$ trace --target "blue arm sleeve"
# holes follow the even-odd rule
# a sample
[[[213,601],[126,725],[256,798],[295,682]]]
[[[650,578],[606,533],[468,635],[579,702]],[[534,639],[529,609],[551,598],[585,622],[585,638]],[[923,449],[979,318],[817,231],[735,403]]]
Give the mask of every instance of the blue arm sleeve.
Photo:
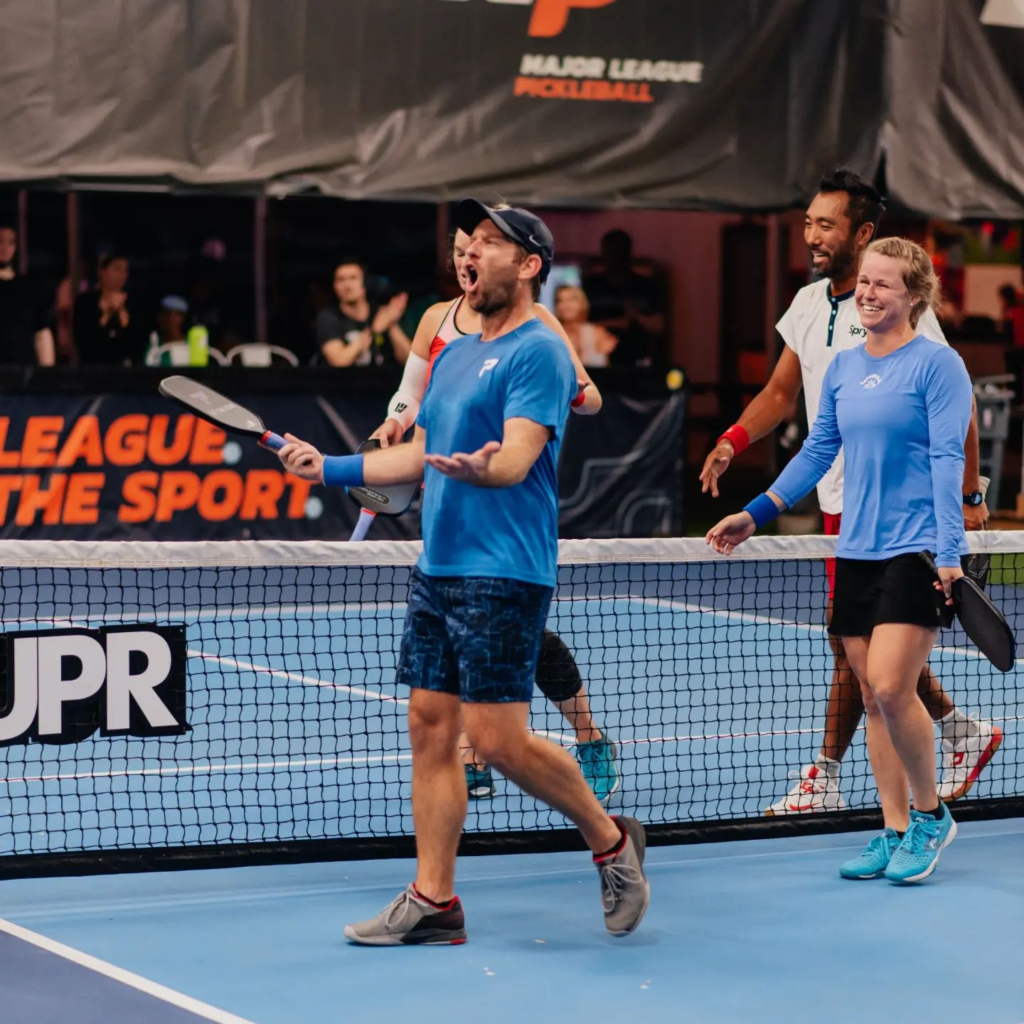
[[[551,343],[539,342],[525,346],[516,353],[516,361],[510,376],[503,409],[503,420],[522,417],[531,420],[551,430],[554,440],[560,436],[568,416],[570,403],[577,390],[575,372],[571,359],[562,341],[551,332]]]
[[[972,409],[972,392],[970,380],[961,357],[951,348],[939,347],[931,360],[924,378],[926,406],[929,430],[929,452],[937,531],[937,553],[936,564],[940,567],[959,568],[961,545],[964,535],[962,504],[962,486],[965,457],[964,446]]]
[[[808,494],[831,467],[837,456],[842,445],[835,409],[835,392],[840,376],[839,366],[841,362],[841,354],[830,365],[823,382],[819,408],[813,428],[798,454],[792,459],[768,490],[777,495],[790,508]]]

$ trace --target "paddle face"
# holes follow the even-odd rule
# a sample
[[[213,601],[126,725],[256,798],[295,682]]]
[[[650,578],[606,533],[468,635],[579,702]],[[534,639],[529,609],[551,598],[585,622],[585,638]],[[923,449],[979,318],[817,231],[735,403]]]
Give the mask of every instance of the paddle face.
[[[378,488],[365,486],[349,488],[348,493],[364,508],[376,514],[389,515],[400,515],[407,510],[421,485],[417,482]],[[380,445],[377,439],[370,439],[359,446],[358,453],[379,449]]]
[[[266,427],[257,415],[217,392],[184,376],[172,376],[161,381],[159,387],[160,393],[200,416],[220,426],[228,432],[259,438],[266,432]]]
[[[268,431],[259,416],[228,398],[200,383],[180,375],[166,378],[159,383],[159,390],[161,394],[197,415],[219,426],[230,433],[255,438],[266,447],[276,450],[285,444],[284,439]]]
[[[1005,673],[1013,668],[1015,660],[1015,640],[1011,629],[1002,613],[970,577],[966,576],[953,582],[953,594],[955,611],[967,635],[977,647],[996,668]]]

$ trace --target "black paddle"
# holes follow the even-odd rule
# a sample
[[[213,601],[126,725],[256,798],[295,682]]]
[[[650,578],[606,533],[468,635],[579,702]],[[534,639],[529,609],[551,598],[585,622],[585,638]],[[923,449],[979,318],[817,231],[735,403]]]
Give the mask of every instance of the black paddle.
[[[366,510],[378,514],[394,516],[405,513],[421,486],[420,481],[415,483],[399,484],[384,488],[365,487],[349,487],[349,494]],[[376,439],[369,439],[357,448],[358,453],[379,449],[381,443]]]
[[[964,576],[954,581],[952,588],[955,612],[965,632],[978,649],[996,668],[1005,673],[1011,670],[1015,663],[1015,640],[1011,629],[1003,614],[970,576]]]
[[[283,437],[268,430],[259,416],[206,386],[183,376],[170,376],[159,383],[160,393],[195,414],[234,434],[255,438],[260,445],[270,450],[278,451],[288,443]]]

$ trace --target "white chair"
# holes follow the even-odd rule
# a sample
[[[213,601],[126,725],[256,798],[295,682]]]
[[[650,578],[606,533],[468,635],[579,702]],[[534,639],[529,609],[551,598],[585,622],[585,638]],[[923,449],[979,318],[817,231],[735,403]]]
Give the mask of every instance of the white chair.
[[[232,364],[238,363],[245,367],[270,367],[276,359],[280,362],[284,362],[292,366],[299,366],[299,361],[294,353],[283,347],[261,343],[247,343],[233,347],[227,354],[227,363]]]
[[[187,367],[191,366],[189,346],[186,341],[166,343],[155,348],[151,348],[146,355],[146,366],[170,365],[174,367]],[[217,349],[209,348],[209,361],[221,365],[228,365],[228,358]],[[163,356],[167,356],[168,362],[164,360]]]

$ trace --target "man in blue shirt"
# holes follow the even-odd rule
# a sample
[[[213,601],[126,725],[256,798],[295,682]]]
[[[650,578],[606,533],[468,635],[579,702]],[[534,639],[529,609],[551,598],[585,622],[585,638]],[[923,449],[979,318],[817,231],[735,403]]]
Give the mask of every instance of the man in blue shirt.
[[[529,732],[528,715],[542,635],[557,575],[557,459],[570,403],[577,393],[576,374],[562,340],[534,317],[534,302],[553,260],[553,239],[544,222],[524,209],[492,210],[471,199],[458,206],[455,223],[472,239],[466,253],[467,301],[482,317],[482,332],[451,341],[436,361],[412,442],[363,455],[328,458],[293,437],[280,454],[286,469],[306,479],[342,486],[384,486],[426,478],[422,516],[423,552],[412,578],[397,679],[410,686],[409,728],[413,757],[413,807],[418,859],[416,880],[374,919],[345,927],[346,938],[367,945],[458,944],[466,939],[463,909],[454,891],[455,860],[468,800],[458,742],[461,723],[484,759],[527,792],[563,813],[579,827],[600,872],[606,928],[615,936],[633,932],[646,912],[650,889],[643,873],[645,835],[638,820],[608,817],[566,750]]]

